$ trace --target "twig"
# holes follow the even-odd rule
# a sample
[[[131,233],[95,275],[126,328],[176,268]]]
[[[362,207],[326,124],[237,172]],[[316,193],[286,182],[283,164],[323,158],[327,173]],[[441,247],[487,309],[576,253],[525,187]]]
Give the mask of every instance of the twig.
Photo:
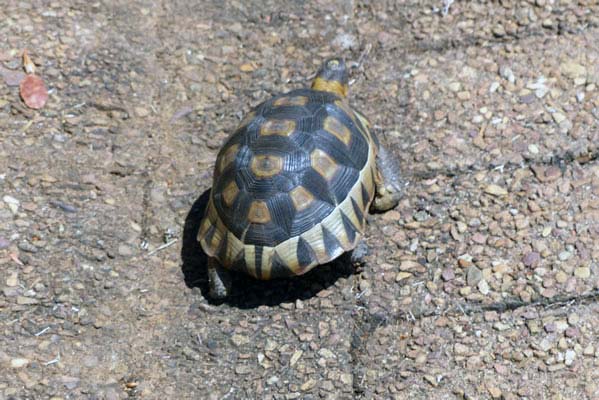
[[[47,327],[43,329],[39,332],[35,334],[36,337],[41,335],[43,334],[51,328],[49,327]]]
[[[45,363],[45,366],[48,366],[59,362],[60,360],[60,354],[58,354],[56,358]]]
[[[153,250],[147,254],[147,257],[151,256],[158,252],[171,246],[178,241],[178,238],[176,238],[164,244]]]

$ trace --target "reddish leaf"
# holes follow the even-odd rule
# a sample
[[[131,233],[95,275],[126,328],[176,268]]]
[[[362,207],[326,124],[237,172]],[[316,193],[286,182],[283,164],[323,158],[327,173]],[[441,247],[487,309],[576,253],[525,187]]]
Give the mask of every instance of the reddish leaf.
[[[22,98],[27,106],[33,109],[38,109],[42,108],[45,104],[48,98],[48,94],[47,90],[43,81],[39,76],[35,75],[27,75],[20,84],[20,93]]]

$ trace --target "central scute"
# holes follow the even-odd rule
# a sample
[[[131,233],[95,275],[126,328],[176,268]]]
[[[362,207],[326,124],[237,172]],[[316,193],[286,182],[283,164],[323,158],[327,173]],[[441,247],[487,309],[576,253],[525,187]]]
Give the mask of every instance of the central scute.
[[[220,165],[216,168],[212,197],[216,209],[225,226],[239,239],[246,244],[273,247],[284,241],[302,234],[327,217],[347,196],[352,187],[356,184],[368,158],[369,142],[366,129],[340,98],[334,94],[306,89],[300,89],[270,99],[255,108],[231,136],[219,154]]]

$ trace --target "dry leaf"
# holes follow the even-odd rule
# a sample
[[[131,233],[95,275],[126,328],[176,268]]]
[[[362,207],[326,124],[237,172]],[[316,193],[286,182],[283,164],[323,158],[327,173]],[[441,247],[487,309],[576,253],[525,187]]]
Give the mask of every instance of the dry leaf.
[[[27,74],[35,74],[35,66],[31,59],[30,58],[27,53],[27,52],[26,48],[23,52],[23,65],[25,70]]]
[[[36,75],[28,75],[20,82],[20,93],[22,98],[27,106],[33,109],[39,109],[44,106],[48,98],[48,92],[42,79]]]

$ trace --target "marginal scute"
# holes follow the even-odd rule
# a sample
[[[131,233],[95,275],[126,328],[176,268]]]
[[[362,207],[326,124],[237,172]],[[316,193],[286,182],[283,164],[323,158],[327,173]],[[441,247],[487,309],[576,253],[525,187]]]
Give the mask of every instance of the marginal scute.
[[[354,243],[357,235],[358,229],[351,221],[349,217],[341,211],[340,213],[341,215],[342,221],[345,231],[346,236],[349,243]]]
[[[337,107],[341,109],[348,117],[355,121],[356,117],[354,112],[345,100],[337,99],[334,103]]]
[[[273,119],[265,121],[260,130],[260,135],[263,136],[275,135],[284,136],[288,136],[292,134],[295,129],[296,123],[294,120],[286,120]]]
[[[343,249],[339,241],[326,227],[322,226],[322,231],[323,239],[325,250],[329,258],[334,258],[338,256],[343,253]]]
[[[366,211],[371,201],[372,197],[371,195],[364,184],[364,181],[360,183],[362,207]]]
[[[318,172],[325,180],[329,181],[333,178],[339,167],[337,163],[325,152],[318,148],[311,152],[311,162],[312,168]]]
[[[256,113],[253,111],[252,111],[247,114],[244,117],[240,123],[239,127],[237,128],[238,130],[248,126],[250,123],[254,121],[256,117]]]
[[[259,178],[266,178],[271,177],[281,172],[283,165],[283,158],[273,155],[256,155],[252,158],[251,165],[251,170],[254,175]]]
[[[363,212],[360,207],[352,196],[351,201],[353,210],[361,229],[364,225],[365,221]]]
[[[313,249],[307,241],[301,237],[300,237],[298,241],[297,248],[297,258],[299,265],[302,271],[304,269],[317,260],[316,256]]]
[[[231,145],[220,155],[218,163],[217,170],[219,174],[223,172],[235,159],[237,155],[239,148],[238,144]]]

